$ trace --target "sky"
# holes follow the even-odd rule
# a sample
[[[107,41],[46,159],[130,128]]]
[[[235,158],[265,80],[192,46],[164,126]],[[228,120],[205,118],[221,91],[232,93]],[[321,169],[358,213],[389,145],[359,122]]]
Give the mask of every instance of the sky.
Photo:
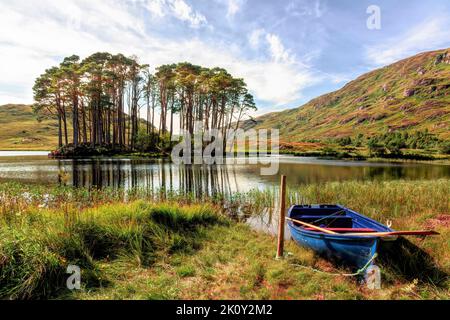
[[[59,64],[65,56],[76,54],[82,57],[101,51],[138,56],[140,63],[147,63],[154,68],[163,64],[187,61],[207,67],[225,67],[233,76],[244,78],[257,103],[259,114],[297,107],[322,94],[339,89],[349,81],[364,73],[420,52],[450,47],[450,1],[446,0],[383,0],[164,0],[0,0],[0,105],[8,103],[32,103],[32,87],[35,79],[48,68]],[[378,28],[369,28],[367,21],[375,18],[379,23]],[[380,15],[374,16],[373,5],[379,8]]]

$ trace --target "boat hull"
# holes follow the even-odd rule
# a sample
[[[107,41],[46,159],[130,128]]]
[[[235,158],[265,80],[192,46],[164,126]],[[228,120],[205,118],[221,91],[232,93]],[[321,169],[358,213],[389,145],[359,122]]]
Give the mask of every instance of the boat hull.
[[[292,238],[301,246],[312,250],[320,255],[332,260],[351,267],[362,268],[370,261],[377,251],[378,245],[378,238],[367,237],[363,238],[354,238],[339,236],[335,237],[322,234],[311,234],[299,231],[296,227],[290,227]]]

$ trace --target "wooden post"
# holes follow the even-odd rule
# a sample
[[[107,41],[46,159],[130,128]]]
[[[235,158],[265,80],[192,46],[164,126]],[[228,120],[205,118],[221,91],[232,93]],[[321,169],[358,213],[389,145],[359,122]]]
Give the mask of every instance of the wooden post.
[[[284,254],[284,240],[285,232],[286,199],[286,176],[283,175],[281,178],[280,193],[280,210],[279,221],[278,238],[277,255],[277,259],[279,259],[283,258]]]

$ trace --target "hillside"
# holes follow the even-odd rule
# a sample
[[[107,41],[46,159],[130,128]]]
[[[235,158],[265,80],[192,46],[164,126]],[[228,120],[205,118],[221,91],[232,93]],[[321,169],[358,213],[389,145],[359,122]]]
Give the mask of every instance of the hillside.
[[[52,120],[48,120],[38,121],[36,115],[33,113],[31,105],[17,105],[9,104],[0,106],[0,150],[39,150],[48,151],[55,150],[58,145],[58,124],[56,119]],[[68,123],[68,133],[71,140],[72,131],[71,119]],[[141,127],[146,126],[146,121],[141,118]]]
[[[46,120],[38,123],[36,116],[33,114],[31,106],[27,105],[4,105],[0,107],[0,150],[52,150],[57,146],[58,128],[56,120]]]
[[[338,91],[326,94],[311,101],[302,107],[278,113],[267,114],[256,119],[257,122],[246,122],[244,126],[248,128],[276,128],[280,129],[282,140],[296,142],[315,139],[320,140],[331,138],[353,137],[361,133],[367,136],[400,130],[414,131],[427,129],[442,139],[450,140],[450,49],[447,49],[420,54],[366,74],[351,82]]]

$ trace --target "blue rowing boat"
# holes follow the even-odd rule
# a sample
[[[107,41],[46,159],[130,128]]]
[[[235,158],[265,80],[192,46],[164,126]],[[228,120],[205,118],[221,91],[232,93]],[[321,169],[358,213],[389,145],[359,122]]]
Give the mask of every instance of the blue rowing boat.
[[[330,234],[318,231],[316,229],[305,227],[290,220],[287,222],[294,240],[301,246],[312,249],[319,254],[328,258],[352,267],[362,268],[369,263],[376,253],[380,237],[374,236],[370,236],[370,233],[379,232],[394,232],[390,228],[361,214],[339,205],[295,205],[290,208],[288,214],[289,218],[320,227],[327,230],[335,232],[337,234]],[[359,235],[349,235],[349,233],[356,233]]]

